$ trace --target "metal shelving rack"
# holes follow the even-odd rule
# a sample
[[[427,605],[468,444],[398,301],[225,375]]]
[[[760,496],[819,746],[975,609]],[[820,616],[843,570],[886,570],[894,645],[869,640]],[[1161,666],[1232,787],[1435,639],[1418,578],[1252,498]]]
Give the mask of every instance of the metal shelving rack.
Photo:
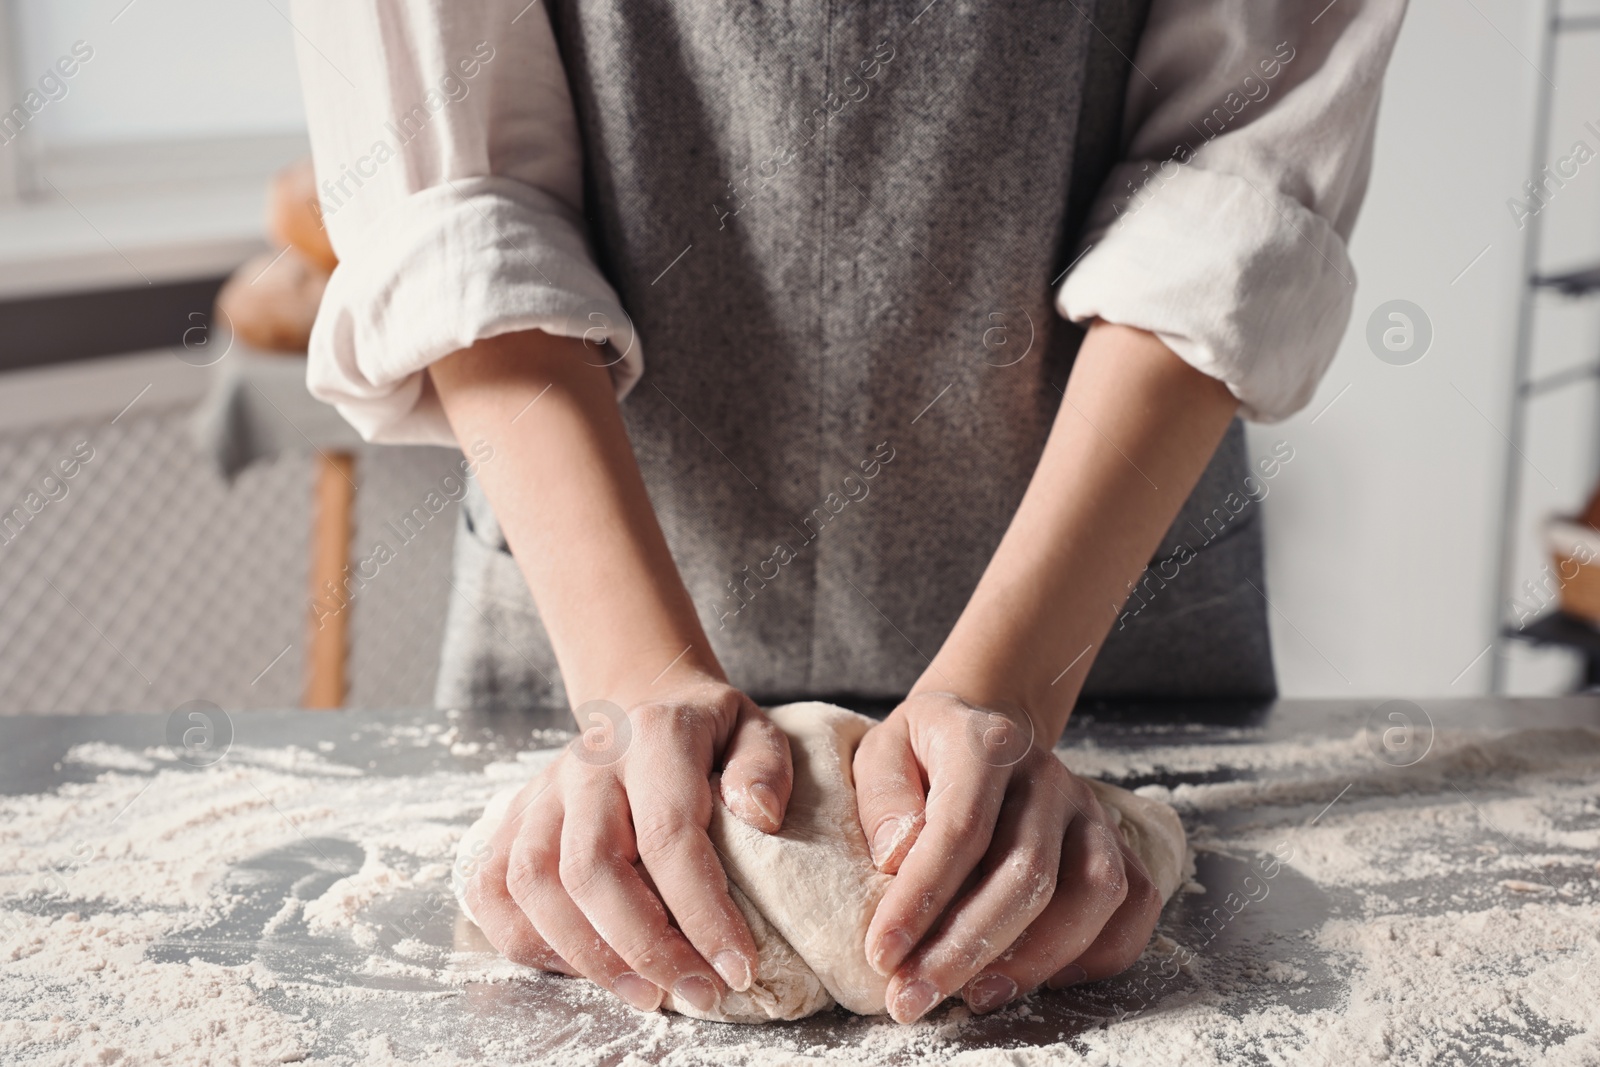
[[[1491,661],[1490,693],[1502,694],[1505,684],[1504,644],[1512,639],[1570,648],[1586,656],[1585,684],[1600,682],[1600,634],[1586,624],[1553,613],[1522,627],[1506,624],[1504,606],[1515,579],[1518,511],[1523,483],[1521,457],[1528,433],[1527,406],[1533,398],[1600,375],[1600,360],[1535,378],[1531,374],[1533,333],[1541,292],[1556,292],[1575,299],[1600,294],[1600,264],[1551,276],[1540,273],[1544,210],[1530,217],[1523,243],[1520,295],[1515,339],[1511,409],[1502,500],[1500,537],[1493,622],[1496,639]],[[1543,73],[1538,86],[1530,176],[1537,177],[1548,163],[1553,112],[1558,43],[1568,33],[1595,33],[1600,37],[1600,14],[1563,15],[1561,0],[1544,0],[1539,70]]]

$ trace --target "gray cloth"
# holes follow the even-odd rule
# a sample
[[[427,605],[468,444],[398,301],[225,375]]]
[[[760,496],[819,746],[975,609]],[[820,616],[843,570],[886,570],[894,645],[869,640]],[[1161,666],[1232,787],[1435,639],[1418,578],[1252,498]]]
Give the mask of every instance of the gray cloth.
[[[549,10],[573,90],[585,147],[588,214],[598,257],[650,351],[645,376],[623,406],[628,429],[662,526],[718,656],[734,682],[762,702],[814,695],[883,701],[905,693],[949,631],[999,542],[1040,455],[1082,332],[1054,313],[1051,286],[1076,256],[1076,231],[1116,154],[1123,94],[1145,4],[1009,2],[712,5],[554,0]],[[1114,625],[1084,690],[1088,696],[1270,697],[1275,687],[1262,590],[1259,508],[1230,509],[1248,474],[1242,428],[1236,421],[1156,557],[1188,545],[1197,555],[1145,585],[1140,609]],[[443,705],[512,708],[559,704],[561,679],[531,599],[486,501],[474,485],[464,508],[437,700]],[[1144,484],[1130,466],[1129,491]],[[1081,650],[1061,649],[1063,667]]]
[[[205,399],[196,408],[190,422],[191,437],[202,453],[211,457],[220,473],[230,482],[250,464],[286,452],[319,450],[350,451],[363,444],[359,435],[332,407],[312,398],[306,389],[306,358],[299,355],[256,352],[237,342],[215,371]]]

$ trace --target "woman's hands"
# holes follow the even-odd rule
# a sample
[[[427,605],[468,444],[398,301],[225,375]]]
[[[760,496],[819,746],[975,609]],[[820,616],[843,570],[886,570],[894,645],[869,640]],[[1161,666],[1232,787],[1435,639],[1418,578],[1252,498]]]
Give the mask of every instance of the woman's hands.
[[[721,861],[706,833],[713,802],[708,776],[720,764],[723,800],[739,819],[767,833],[780,828],[793,781],[787,739],[745,695],[714,676],[684,681],[623,713],[618,705],[597,699],[576,709],[583,735],[518,795],[466,889],[467,902],[488,938],[506,957],[527,966],[585,976],[642,1011],[656,1010],[666,989],[702,1010],[714,1009],[728,988],[748,989],[757,966],[757,952],[747,925],[730,898]]]
[[[1110,974],[1138,955],[1154,921],[1153,893],[1089,792],[1048,754],[1119,605],[1198,478],[1237,406],[1225,386],[1188,366],[1150,333],[1097,323],[1077,354],[1064,401],[1028,491],[974,595],[912,697],[865,740],[855,762],[862,821],[870,842],[888,825],[896,827],[879,847],[880,866],[900,874],[869,929],[869,956],[887,973],[895,1018],[914,1019],[956,988],[981,1012],[1040,982]],[[727,686],[659,528],[631,451],[603,356],[580,341],[530,330],[483,340],[430,366],[430,380],[461,443],[492,442],[496,459],[478,474],[538,606],[574,705],[603,697],[629,708],[630,749],[614,765],[596,767],[567,753],[530,792],[500,835],[468,898],[498,947],[516,960],[584,974],[640,1004],[659,1003],[659,989],[679,986],[686,1001],[709,1000],[726,988],[705,961],[722,959],[737,986],[755,959],[704,831],[710,808],[708,775],[719,756],[731,769],[723,784],[732,809],[748,822],[768,813],[748,788],[765,780],[783,808],[790,783],[786,748],[776,776],[738,769],[746,746],[772,759],[780,742],[749,702]],[[1037,750],[1025,718],[999,719],[933,689],[954,689],[980,705],[1015,699],[1037,715]],[[634,867],[635,858],[660,887],[658,899]]]
[[[974,706],[949,693],[914,693],[862,740],[853,764],[861,823],[879,869],[897,875],[868,927],[867,957],[879,974],[894,975],[886,992],[891,1015],[900,1023],[914,1021],[958,989],[974,1012],[987,1012],[1044,983],[1059,986],[1118,973],[1137,960],[1153,930],[1163,902],[1152,882],[1088,787],[1034,739],[1032,721],[1019,712],[1006,714]]]

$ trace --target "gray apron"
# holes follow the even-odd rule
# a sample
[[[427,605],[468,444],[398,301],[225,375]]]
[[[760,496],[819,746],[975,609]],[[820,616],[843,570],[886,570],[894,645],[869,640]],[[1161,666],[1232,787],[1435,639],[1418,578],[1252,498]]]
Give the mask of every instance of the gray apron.
[[[732,5],[640,0],[553,0],[547,5],[571,84],[585,148],[587,213],[597,255],[645,347],[646,373],[622,409],[660,523],[717,655],[734,683],[763,703],[807,695],[875,703],[905,694],[950,630],[1017,508],[1043,446],[1082,333],[1053,311],[1053,286],[1072,261],[1085,215],[1118,151],[1124,90],[1146,3],[793,0]],[[1275,691],[1263,595],[1259,506],[1236,509],[1248,471],[1242,426],[1236,421],[1166,538],[1136,596],[1099,651],[1085,688],[1086,697],[1268,697]],[[442,706],[500,709],[561,706],[560,674],[530,596],[487,502],[474,484],[462,513],[437,699]],[[1061,649],[1063,667],[1081,650]]]

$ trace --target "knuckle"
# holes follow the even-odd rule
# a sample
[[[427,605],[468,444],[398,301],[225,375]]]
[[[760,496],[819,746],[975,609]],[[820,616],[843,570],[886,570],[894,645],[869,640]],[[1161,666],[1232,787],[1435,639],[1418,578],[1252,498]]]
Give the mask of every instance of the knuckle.
[[[1024,761],[1024,766],[1029,769],[1036,769],[1059,778],[1069,778],[1074,777],[1060,758],[1056,756],[1052,749],[1042,743],[1031,747]]]
[[[1128,879],[1119,853],[1109,849],[1096,849],[1090,860],[1089,880],[1113,905],[1118,906],[1125,900],[1129,891]]]
[[[594,762],[582,756],[586,749],[571,744],[551,767],[552,777],[551,785],[553,796],[568,798],[581,793],[582,789],[600,777],[616,773],[617,767],[607,764]],[[584,739],[581,735],[575,745],[581,745]]]
[[[1046,901],[1054,890],[1057,878],[1058,865],[1044,849],[1034,845],[1028,845],[1017,848],[1006,861],[1010,878],[1017,886],[1031,892],[1039,892]]]
[[[1164,904],[1159,890],[1152,880],[1139,872],[1130,872],[1129,898],[1136,902],[1139,911],[1144,915],[1158,915]]]
[[[507,811],[499,829],[501,834],[509,834],[513,839],[528,812],[547,790],[550,782],[560,771],[560,760],[556,760],[520,790],[516,794]]]
[[[672,724],[679,716],[677,708],[671,704],[661,703],[646,703],[633,707],[628,714],[641,738],[654,740],[670,732]]]
[[[1135,945],[1128,939],[1124,938],[1119,940],[1114,944],[1108,944],[1084,955],[1076,962],[1098,976],[1109,977],[1126,970],[1135,964],[1142,953],[1142,945]]]
[[[1127,879],[1119,872],[1107,874],[1104,884],[1104,893],[1107,899],[1107,905],[1113,909],[1120,907],[1127,899],[1129,888]]]
[[[689,931],[699,930],[704,931],[717,929],[719,924],[727,925],[734,920],[713,900],[703,899],[693,899],[679,902],[673,907],[673,916],[680,930]]]
[[[676,933],[669,924],[663,911],[658,908],[643,914],[637,928],[631,927],[616,936],[611,947],[635,971],[647,977],[658,976],[681,964],[674,950],[673,941]]]
[[[929,957],[924,969],[938,988],[957,988],[994,957],[995,953],[992,945],[986,937],[976,935],[958,938],[941,955]]]
[[[612,969],[610,955],[597,938],[587,943],[577,943],[570,947],[566,962],[581,975],[592,977],[605,975]]]
[[[638,850],[641,856],[658,856],[675,849],[684,838],[688,827],[687,821],[680,813],[670,809],[652,812],[639,818],[635,828],[635,836]]]
[[[1150,939],[1152,931],[1141,924],[1124,930],[1121,935],[1109,948],[1107,956],[1107,967],[1111,973],[1119,973],[1133,966],[1141,956]]]
[[[740,691],[731,688],[723,690],[715,695],[707,702],[710,710],[723,722],[730,724],[735,721],[743,709],[744,703],[744,697]]]
[[[1119,974],[1131,968],[1138,960],[1143,952],[1143,944],[1131,944],[1127,949],[1114,954],[1111,964],[1111,973]]]
[[[953,839],[953,843],[959,845],[971,841],[974,836],[987,829],[983,799],[979,792],[975,791],[968,795],[943,798],[944,802],[937,806],[937,819],[944,835]]]
[[[856,774],[858,807],[864,812],[871,813],[893,810],[907,805],[904,799],[909,791],[909,784],[897,776],[893,777],[875,774],[861,774],[858,767]]]
[[[635,707],[630,714],[644,735],[653,738],[678,738],[695,732],[700,724],[701,714],[693,704],[670,701],[646,703]]]
[[[981,739],[986,746],[995,750],[1009,750],[1031,740],[1018,722],[1006,715],[998,712],[980,709],[968,714],[963,723],[965,730]]]
[[[503,955],[512,962],[520,965],[545,970],[553,970],[557,958],[545,943],[535,934],[530,931],[513,932],[504,938],[504,943],[500,948]]]
[[[1017,764],[1015,770],[1017,777],[1026,783],[1039,783],[1050,791],[1042,795],[1058,794],[1067,794],[1070,788],[1067,781],[1071,776],[1059,759],[1051,753],[1038,745],[1033,745]]]
[[[520,905],[531,895],[537,891],[546,880],[549,867],[546,856],[540,851],[527,850],[518,852],[508,858],[504,885],[511,898]]]
[[[570,896],[576,899],[585,897],[611,872],[613,865],[601,854],[586,849],[569,851],[560,858],[558,869],[560,883]]]
[[[1104,815],[1093,792],[1082,779],[1062,769],[1066,774],[1060,782],[1063,794],[1068,800],[1074,816],[1098,823],[1104,822]]]

